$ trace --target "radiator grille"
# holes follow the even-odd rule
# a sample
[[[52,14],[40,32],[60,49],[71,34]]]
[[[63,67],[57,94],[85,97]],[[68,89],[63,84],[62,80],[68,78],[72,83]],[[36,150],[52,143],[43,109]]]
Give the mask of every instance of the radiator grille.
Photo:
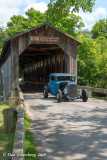
[[[72,98],[76,98],[77,96],[77,85],[69,85],[69,97]]]

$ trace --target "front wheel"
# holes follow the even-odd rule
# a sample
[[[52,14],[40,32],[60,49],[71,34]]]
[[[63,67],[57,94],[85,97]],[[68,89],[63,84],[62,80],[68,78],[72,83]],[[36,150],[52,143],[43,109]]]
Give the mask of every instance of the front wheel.
[[[43,94],[44,98],[48,98],[48,89],[49,91],[48,86],[44,86],[44,89]]]
[[[88,93],[86,89],[82,90],[82,98],[84,102],[87,102],[88,98]]]
[[[57,95],[57,101],[60,103],[62,100],[62,93],[60,89],[59,88]]]

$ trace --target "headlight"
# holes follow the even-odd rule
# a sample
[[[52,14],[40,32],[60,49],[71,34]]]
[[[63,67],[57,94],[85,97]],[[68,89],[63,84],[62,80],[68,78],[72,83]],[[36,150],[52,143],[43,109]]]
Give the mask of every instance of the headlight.
[[[78,96],[82,96],[82,90],[80,89],[78,89]]]

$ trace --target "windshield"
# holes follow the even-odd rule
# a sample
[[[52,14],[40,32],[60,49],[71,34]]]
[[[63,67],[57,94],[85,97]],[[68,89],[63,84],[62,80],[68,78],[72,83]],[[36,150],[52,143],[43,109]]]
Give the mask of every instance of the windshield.
[[[75,77],[73,76],[57,76],[56,79],[58,81],[62,81],[66,80],[71,81],[75,81]]]

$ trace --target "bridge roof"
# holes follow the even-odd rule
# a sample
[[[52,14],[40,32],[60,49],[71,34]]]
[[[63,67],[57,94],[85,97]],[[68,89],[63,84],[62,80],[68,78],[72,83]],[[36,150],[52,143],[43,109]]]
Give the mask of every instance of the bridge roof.
[[[6,39],[3,47],[2,53],[0,57],[0,67],[7,56],[9,54],[4,50],[10,45],[12,44],[10,44],[11,40],[19,37],[29,32],[37,29],[43,26],[48,26],[59,32],[61,34],[62,34],[67,37],[71,39],[77,43],[77,45],[81,45],[83,43],[70,35],[61,31],[58,29],[47,23],[46,23],[39,25],[31,29],[21,33],[8,39]]]
[[[31,29],[21,33],[8,39],[5,40],[8,41],[12,39],[20,36],[26,33],[34,30],[40,27],[45,25],[49,26],[54,29],[63,34],[76,41],[77,43],[77,45],[79,45],[83,43],[72,36],[64,32],[63,32],[60,30],[54,27],[46,22],[47,23],[40,24],[42,25],[35,26],[35,27]]]

